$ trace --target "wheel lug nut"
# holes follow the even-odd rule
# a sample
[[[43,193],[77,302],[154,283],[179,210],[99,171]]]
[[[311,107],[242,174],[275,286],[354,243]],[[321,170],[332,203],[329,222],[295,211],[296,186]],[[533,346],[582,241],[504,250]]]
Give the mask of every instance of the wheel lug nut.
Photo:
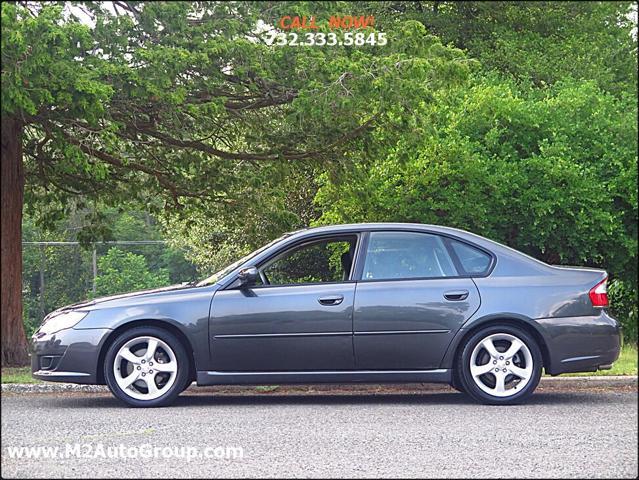
[[[505,358],[502,356],[500,356],[499,359],[502,360]]]
[[[510,362],[508,361],[506,361],[506,365],[510,365]]]
[[[153,370],[149,370],[149,374],[152,374],[153,372]]]
[[[141,370],[141,366],[137,366],[137,370]]]
[[[503,371],[504,373],[508,371],[504,368]]]
[[[144,365],[145,361],[146,360],[141,360],[141,364],[142,362]]]
[[[145,376],[147,374],[143,373],[142,372],[142,376]]]
[[[497,364],[497,361],[495,360],[494,359],[493,364]]]
[[[149,362],[149,366],[152,366],[153,364],[153,362]]]
[[[497,368],[496,367],[495,372],[499,372],[499,368]]]

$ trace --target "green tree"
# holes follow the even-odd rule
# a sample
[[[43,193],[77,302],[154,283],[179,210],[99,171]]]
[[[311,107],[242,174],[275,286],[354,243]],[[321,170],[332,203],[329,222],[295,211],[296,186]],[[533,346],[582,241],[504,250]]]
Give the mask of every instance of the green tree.
[[[24,201],[34,211],[64,211],[70,197],[99,198],[112,205],[132,200],[153,209],[161,208],[190,210],[204,205],[221,211],[239,208],[252,202],[254,189],[245,188],[278,177],[280,164],[304,161],[340,161],[346,153],[365,147],[371,132],[380,128],[394,133],[409,129],[412,107],[428,100],[436,86],[455,82],[467,76],[470,66],[461,51],[443,46],[416,21],[401,22],[389,35],[388,46],[283,48],[266,42],[266,33],[257,32],[258,19],[273,26],[279,6],[254,2],[131,2],[58,4],[60,3],[2,3],[2,309],[2,365],[21,363],[27,359],[21,316],[21,218]],[[286,9],[302,14],[311,8],[350,11],[348,3],[288,4]],[[79,22],[77,10],[84,10],[87,21]]]
[[[285,165],[279,177],[265,179],[261,182],[245,187],[253,201],[245,205],[241,211],[225,212],[201,210],[192,213],[186,218],[177,213],[161,218],[165,231],[170,232],[168,240],[171,245],[180,251],[184,251],[187,258],[198,266],[201,274],[207,276],[219,270],[285,232],[308,226],[320,213],[313,203],[318,186],[316,178],[331,168],[314,162]]]
[[[109,295],[131,291],[155,288],[169,285],[169,278],[168,271],[162,270],[155,272],[150,272],[145,257],[113,247],[105,255],[101,257],[98,263],[98,275],[96,279],[96,295]]]
[[[98,224],[103,224],[105,230],[102,236],[104,240],[136,241],[155,240],[164,240],[162,229],[155,216],[146,211],[132,210],[124,210],[118,208],[99,206],[101,219]],[[179,283],[196,279],[197,271],[194,265],[185,259],[184,252],[180,249],[172,248],[165,244],[145,244],[141,245],[129,244],[123,248],[132,253],[144,256],[151,271],[156,271],[160,269],[166,269],[169,273],[172,283]],[[98,242],[96,246],[99,254],[105,251],[103,246]],[[96,226],[96,219],[92,216],[88,225]]]
[[[419,20],[434,34],[440,37],[445,44],[450,43],[466,51],[470,57],[480,60],[485,71],[496,71],[523,82],[541,87],[569,78],[593,81],[603,90],[617,94],[636,92],[637,86],[637,2],[534,1],[530,2],[500,1],[483,2],[473,1],[447,1],[401,2],[386,1],[373,5],[384,18],[401,19],[413,18]]]

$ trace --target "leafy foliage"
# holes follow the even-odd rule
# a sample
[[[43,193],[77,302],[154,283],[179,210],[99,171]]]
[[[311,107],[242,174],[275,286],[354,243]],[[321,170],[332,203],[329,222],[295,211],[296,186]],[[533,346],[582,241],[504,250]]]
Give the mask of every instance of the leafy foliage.
[[[636,285],[631,282],[625,282],[618,280],[614,280],[608,288],[611,306],[613,313],[622,323],[624,340],[631,342],[636,342],[638,335],[638,302]]]
[[[485,70],[498,72],[527,84],[543,87],[569,78],[594,81],[602,90],[616,94],[631,93],[637,89],[637,4],[632,2],[608,2],[546,1],[524,2],[500,1],[485,2],[463,1],[433,1],[429,2],[382,2],[378,6],[381,14],[387,17],[413,18],[420,21],[445,44],[451,43],[467,52],[469,56],[480,60]]]
[[[167,270],[161,270],[154,273],[149,270],[145,258],[142,256],[113,247],[109,250],[107,254],[100,258],[98,264],[99,274],[96,278],[96,294],[101,296],[119,293],[165,286],[169,285],[169,278]]]

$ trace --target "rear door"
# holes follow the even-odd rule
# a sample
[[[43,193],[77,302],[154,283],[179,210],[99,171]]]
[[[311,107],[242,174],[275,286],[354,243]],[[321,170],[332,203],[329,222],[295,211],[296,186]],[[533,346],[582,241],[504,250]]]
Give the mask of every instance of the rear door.
[[[359,267],[361,279],[357,285],[353,318],[354,330],[354,346],[357,369],[437,369],[455,332],[479,309],[480,301],[478,289],[465,272],[460,272],[459,262],[449,241],[445,238],[434,234],[404,231],[378,231],[370,233],[363,247],[363,266]]]

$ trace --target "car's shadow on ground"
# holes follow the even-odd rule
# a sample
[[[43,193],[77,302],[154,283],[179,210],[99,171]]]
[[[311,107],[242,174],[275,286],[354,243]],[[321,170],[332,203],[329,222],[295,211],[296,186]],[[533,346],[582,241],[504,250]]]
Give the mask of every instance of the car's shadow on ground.
[[[213,407],[234,406],[257,407],[271,405],[327,405],[425,405],[467,405],[485,408],[519,408],[527,406],[572,404],[577,405],[585,402],[607,404],[611,401],[609,396],[612,392],[576,391],[562,391],[560,392],[537,392],[527,401],[520,406],[496,407],[480,405],[467,395],[455,392],[406,393],[392,394],[359,393],[347,394],[284,394],[270,393],[266,394],[220,395],[213,393],[189,393],[181,395],[172,406],[166,408],[178,410],[208,406]],[[47,397],[47,402],[60,408],[76,409],[83,408],[129,408],[112,396],[105,394],[92,394],[74,395]]]

